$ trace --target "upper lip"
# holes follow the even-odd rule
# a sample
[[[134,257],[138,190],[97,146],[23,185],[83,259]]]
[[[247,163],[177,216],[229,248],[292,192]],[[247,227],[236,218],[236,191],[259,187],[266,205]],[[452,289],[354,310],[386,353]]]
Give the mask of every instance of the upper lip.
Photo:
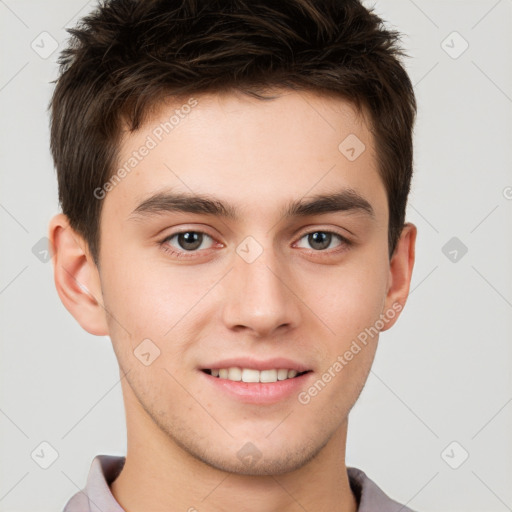
[[[218,361],[212,363],[201,367],[201,369],[224,369],[234,367],[262,370],[279,369],[290,369],[295,370],[300,373],[306,371],[311,370],[311,368],[300,362],[294,361],[290,359],[281,357],[263,360],[259,360],[249,357],[240,357],[238,358],[231,358]]]

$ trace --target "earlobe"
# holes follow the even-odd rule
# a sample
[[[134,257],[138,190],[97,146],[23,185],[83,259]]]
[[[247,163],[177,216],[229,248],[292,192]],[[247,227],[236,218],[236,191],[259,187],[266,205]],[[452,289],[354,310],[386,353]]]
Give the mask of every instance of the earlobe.
[[[104,307],[98,270],[87,248],[87,244],[84,239],[71,228],[67,217],[63,214],[58,214],[50,220],[48,236],[53,253],[54,282],[61,301],[66,308],[86,331],[95,335],[108,335],[108,326]]]
[[[392,320],[388,322],[382,331],[389,329],[395,323],[399,316],[396,312],[400,313],[405,305],[409,292],[410,285],[415,258],[415,246],[417,231],[416,225],[410,223],[406,223],[403,229],[399,240],[390,262],[389,274],[389,284],[383,314],[387,312],[394,311]]]

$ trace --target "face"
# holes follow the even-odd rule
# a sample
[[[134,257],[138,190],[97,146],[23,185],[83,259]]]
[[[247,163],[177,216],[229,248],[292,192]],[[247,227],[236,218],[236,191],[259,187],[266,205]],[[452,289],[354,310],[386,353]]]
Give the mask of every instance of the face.
[[[101,219],[99,271],[103,304],[106,310],[109,333],[121,368],[127,374],[123,382],[127,413],[194,457],[222,470],[251,474],[279,473],[299,468],[314,457],[340,431],[367,378],[377,344],[378,332],[392,325],[401,307],[393,304],[388,293],[391,281],[387,242],[388,208],[385,189],[378,172],[373,138],[363,118],[346,101],[311,94],[282,91],[276,99],[264,101],[237,94],[199,95],[189,102],[166,104],[138,131],[124,135],[118,165],[126,170],[106,187]],[[201,196],[201,200],[185,199],[185,195]]]

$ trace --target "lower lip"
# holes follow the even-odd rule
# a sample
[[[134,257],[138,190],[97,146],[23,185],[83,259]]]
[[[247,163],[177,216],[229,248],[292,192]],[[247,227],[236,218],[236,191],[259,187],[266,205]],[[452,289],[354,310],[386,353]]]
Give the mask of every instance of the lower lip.
[[[312,372],[306,373],[297,377],[271,383],[247,383],[240,381],[233,381],[212,376],[202,371],[200,372],[206,380],[218,389],[235,398],[245,403],[258,404],[270,404],[279,402],[288,398],[294,394],[298,394],[305,386],[306,381],[310,378]]]

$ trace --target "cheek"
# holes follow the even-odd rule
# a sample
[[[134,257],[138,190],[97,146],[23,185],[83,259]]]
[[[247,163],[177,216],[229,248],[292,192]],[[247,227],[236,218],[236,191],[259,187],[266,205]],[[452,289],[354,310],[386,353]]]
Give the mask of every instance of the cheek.
[[[321,274],[316,273],[308,276],[303,276],[301,289],[303,294],[304,300],[318,316],[329,327],[332,338],[343,344],[351,339],[367,327],[374,324],[381,314],[386,294],[388,269],[385,259],[381,259],[361,254],[361,258],[355,259],[349,263],[328,269]]]
[[[184,316],[193,304],[194,298],[204,294],[202,282],[193,276],[185,267],[172,269],[168,266],[157,265],[149,258],[128,255],[124,257],[113,258],[109,265],[105,267],[106,280],[104,290],[104,296],[105,300],[115,313],[140,334],[162,337],[177,321]]]
[[[160,352],[153,366],[165,366],[179,371],[179,362],[188,356],[188,350],[193,344],[197,328],[205,318],[212,318],[212,294],[207,293],[221,277],[222,273],[204,270],[201,274],[192,266],[174,266],[157,264],[148,258],[127,257],[112,258],[104,267],[103,297],[106,309],[110,312],[109,325],[112,340],[116,354],[123,362],[125,370],[137,363],[132,354],[144,340],[151,340]]]
[[[331,410],[331,420],[334,424],[346,415],[357,399],[365,383],[374,358],[378,339],[378,331],[375,327],[380,317],[385,297],[387,279],[385,269],[382,265],[347,269],[337,275],[338,282],[329,281],[329,285],[324,288],[324,294],[318,293],[316,309],[324,322],[330,329],[330,334],[323,337],[323,345],[322,363],[317,380],[299,396],[299,403],[308,405],[320,419],[326,406]]]

